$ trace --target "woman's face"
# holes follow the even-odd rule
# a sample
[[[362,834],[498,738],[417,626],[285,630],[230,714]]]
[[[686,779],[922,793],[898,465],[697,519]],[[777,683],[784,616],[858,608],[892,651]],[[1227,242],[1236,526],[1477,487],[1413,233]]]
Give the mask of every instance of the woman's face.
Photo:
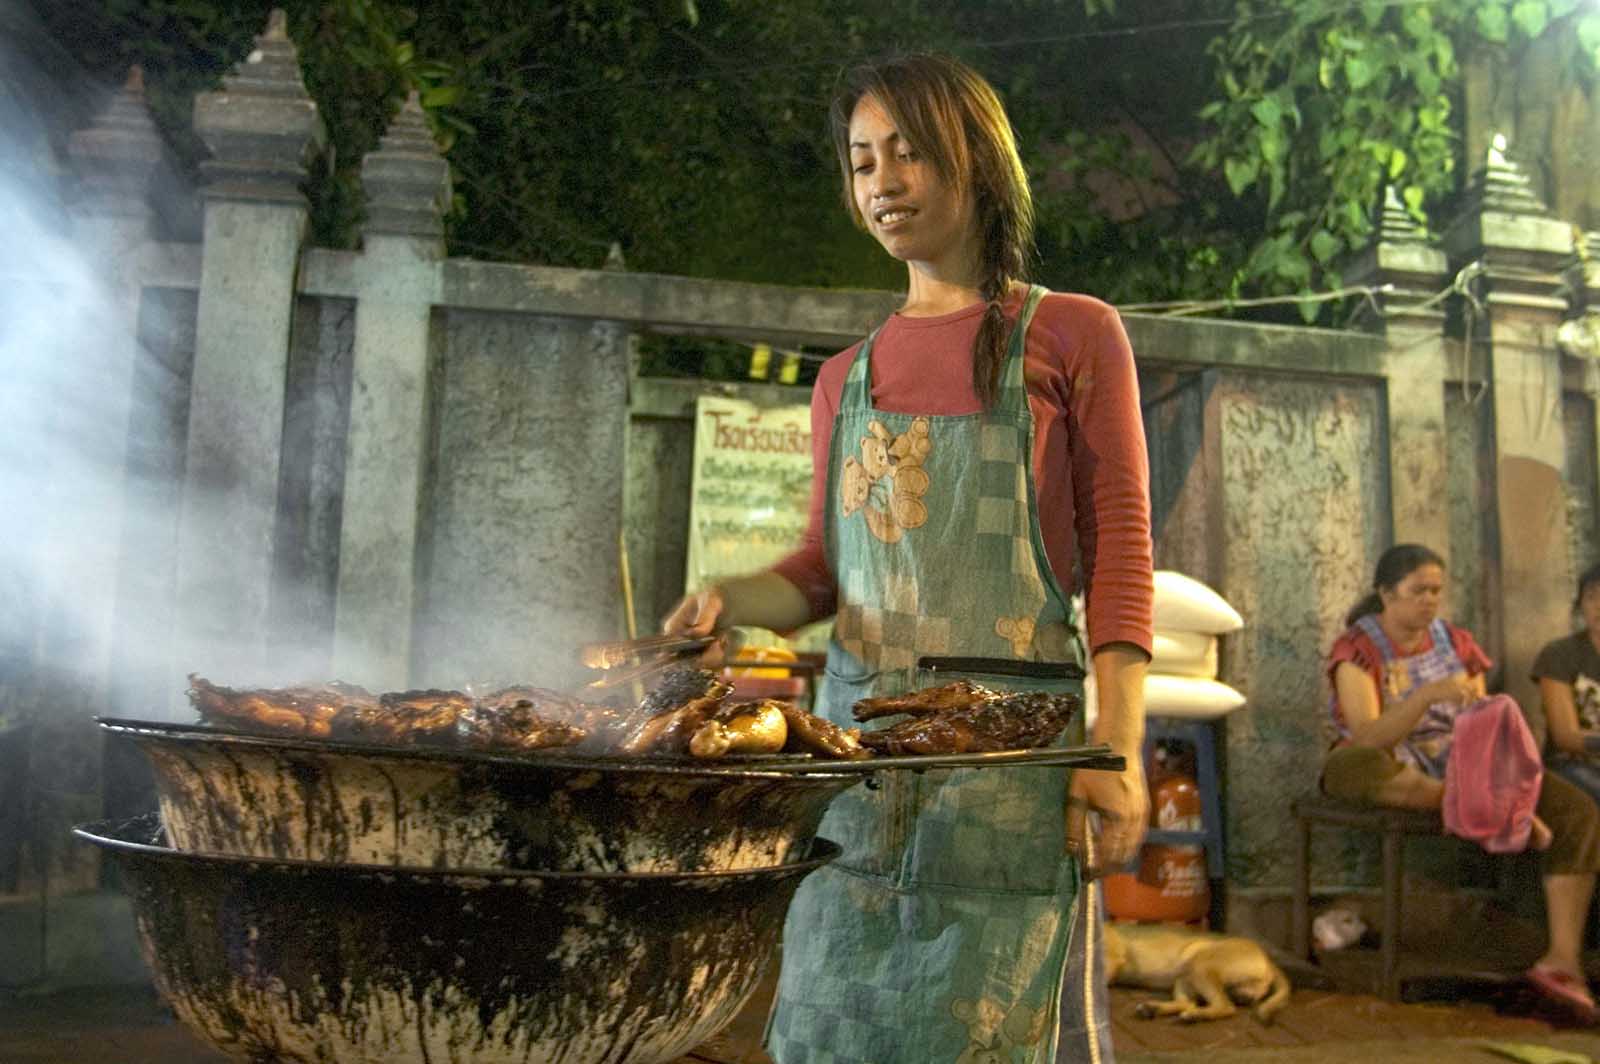
[[[1444,571],[1439,565],[1427,563],[1410,572],[1392,588],[1380,589],[1380,596],[1383,602],[1385,616],[1403,627],[1417,629],[1426,628],[1439,614],[1444,592]]]
[[[940,178],[936,168],[903,138],[876,97],[866,94],[857,104],[848,127],[854,204],[866,228],[894,258],[930,269],[945,277],[959,280],[959,271],[973,260],[969,253],[976,240],[976,223],[971,197],[961,195]]]
[[[1600,584],[1590,584],[1584,590],[1578,601],[1579,610],[1586,628],[1591,634],[1600,632]]]

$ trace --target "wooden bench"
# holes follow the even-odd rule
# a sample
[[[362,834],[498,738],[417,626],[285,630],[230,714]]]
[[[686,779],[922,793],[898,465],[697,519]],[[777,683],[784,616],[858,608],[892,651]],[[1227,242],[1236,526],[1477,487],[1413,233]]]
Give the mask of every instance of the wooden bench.
[[[1399,1001],[1398,958],[1400,930],[1402,920],[1404,836],[1443,836],[1442,818],[1437,811],[1418,811],[1351,803],[1318,795],[1295,800],[1291,806],[1297,829],[1292,924],[1294,952],[1299,957],[1311,960],[1310,847],[1312,829],[1319,826],[1343,827],[1381,835],[1382,860],[1382,902],[1379,995],[1391,1001]]]

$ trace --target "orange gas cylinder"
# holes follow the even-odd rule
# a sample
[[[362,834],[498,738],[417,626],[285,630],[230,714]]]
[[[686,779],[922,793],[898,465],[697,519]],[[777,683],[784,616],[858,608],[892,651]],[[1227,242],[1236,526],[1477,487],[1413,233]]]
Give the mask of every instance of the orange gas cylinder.
[[[1190,921],[1203,918],[1209,910],[1210,894],[1203,846],[1198,845],[1149,845],[1144,848],[1137,879],[1143,884],[1159,890],[1162,914],[1156,919]],[[1152,794],[1152,811],[1156,827],[1167,830],[1197,831],[1202,829],[1202,806],[1197,783],[1190,776],[1173,774],[1157,785]]]
[[[1198,845],[1147,845],[1143,848],[1137,875],[1119,874],[1104,880],[1107,910],[1114,918],[1131,920],[1189,922],[1205,918],[1210,906],[1210,892],[1203,847]],[[1201,830],[1202,808],[1197,782],[1164,750],[1159,748],[1149,774],[1151,782],[1151,817],[1153,826],[1164,830]]]

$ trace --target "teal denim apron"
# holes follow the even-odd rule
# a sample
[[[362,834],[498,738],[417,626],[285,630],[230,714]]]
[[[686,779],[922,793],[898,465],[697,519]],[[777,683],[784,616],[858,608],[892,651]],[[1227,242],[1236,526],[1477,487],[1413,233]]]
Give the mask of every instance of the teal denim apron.
[[[779,1064],[1055,1064],[1063,1009],[1083,1000],[1083,993],[1062,993],[1079,888],[1079,868],[1063,853],[1067,773],[1057,768],[884,772],[877,787],[857,786],[834,799],[820,832],[845,847],[840,859],[806,879],[793,901],[786,925],[777,998],[767,1029],[768,1050]],[[877,412],[871,404],[869,336],[848,372],[834,428],[828,474],[826,545],[838,586],[838,608],[818,711],[838,724],[853,726],[852,703],[966,676],[993,687],[1081,692],[1083,653],[1067,598],[1049,567],[1039,529],[1031,462],[1034,432],[1023,376],[1023,337],[1045,289],[1034,287],[1023,306],[1007,355],[998,402],[990,412],[963,416],[925,416]],[[1054,680],[917,668],[926,655],[1057,663]],[[1062,742],[1082,741],[1081,717]]]

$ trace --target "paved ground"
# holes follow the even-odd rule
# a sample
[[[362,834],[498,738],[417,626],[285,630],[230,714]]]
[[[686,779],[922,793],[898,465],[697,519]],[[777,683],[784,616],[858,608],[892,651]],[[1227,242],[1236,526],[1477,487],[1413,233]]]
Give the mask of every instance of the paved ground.
[[[1263,1027],[1245,1015],[1197,1026],[1135,1019],[1132,1010],[1148,994],[1118,991],[1113,996],[1114,1026],[1119,1064],[1166,1064],[1178,1061],[1235,1064],[1419,1064],[1505,1060],[1483,1048],[1489,1042],[1529,1044],[1570,1051],[1575,1061],[1600,1061],[1600,1032],[1561,1030],[1542,1019],[1500,1013],[1488,1004],[1390,1004],[1369,996],[1300,990],[1272,1027]],[[166,1014],[151,991],[135,988],[0,997],[0,1061],[4,1064],[223,1064],[226,1058],[199,1043]],[[768,1060],[758,1047],[765,1002],[757,997],[728,1031],[677,1064],[762,1064]]]

